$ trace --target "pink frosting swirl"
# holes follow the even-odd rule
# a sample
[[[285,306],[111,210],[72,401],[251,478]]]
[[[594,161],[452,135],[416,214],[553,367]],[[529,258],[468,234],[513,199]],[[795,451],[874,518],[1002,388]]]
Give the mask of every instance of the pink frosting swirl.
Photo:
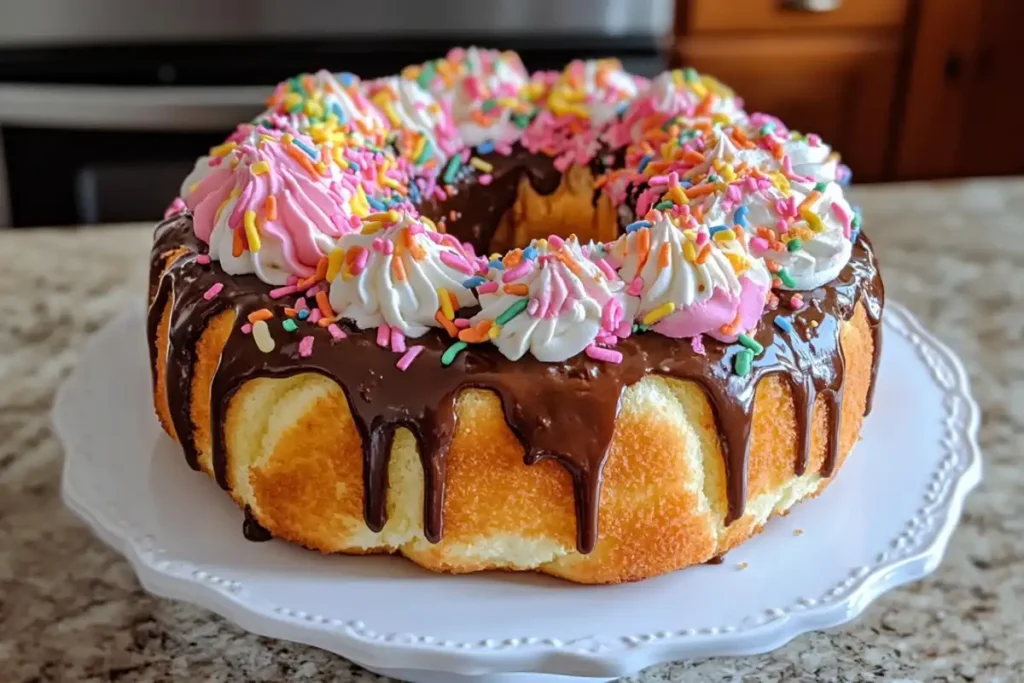
[[[197,236],[209,244],[211,259],[220,260],[228,274],[255,273],[270,284],[283,284],[290,275],[309,276],[342,235],[358,227],[359,194],[352,179],[337,172],[326,146],[317,147],[308,137],[250,126],[200,160],[183,185],[182,194],[186,205],[194,213],[194,229]]]

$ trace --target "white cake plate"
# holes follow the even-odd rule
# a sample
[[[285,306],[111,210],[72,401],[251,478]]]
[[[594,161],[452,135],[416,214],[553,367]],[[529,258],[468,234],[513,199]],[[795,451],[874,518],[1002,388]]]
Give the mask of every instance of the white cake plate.
[[[922,329],[902,307],[890,302],[886,307],[884,349],[873,412],[854,451],[837,480],[821,497],[798,505],[789,516],[771,521],[762,534],[729,554],[723,564],[702,566],[630,585],[586,587],[543,576],[490,573],[462,576],[435,575],[399,558],[324,556],[278,541],[256,544],[242,538],[242,514],[211,480],[188,469],[178,447],[161,432],[153,415],[142,308],[126,312],[93,337],[57,398],[53,421],[66,449],[63,494],[66,504],[130,561],[147,591],[206,607],[254,633],[311,644],[342,655],[370,669],[415,682],[562,680],[566,677],[619,677],[663,661],[766,652],[805,632],[847,623],[884,591],[926,575],[937,567],[959,516],[965,496],[981,479],[981,457],[975,440],[980,414],[969,394],[965,372],[951,352]]]

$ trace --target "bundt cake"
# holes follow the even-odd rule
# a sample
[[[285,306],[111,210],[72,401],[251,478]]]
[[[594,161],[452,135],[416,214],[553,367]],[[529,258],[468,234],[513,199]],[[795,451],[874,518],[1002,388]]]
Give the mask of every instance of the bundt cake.
[[[433,571],[534,570],[585,583],[612,583],[646,578],[719,557],[831,481],[853,446],[870,405],[879,354],[883,290],[872,248],[843,192],[849,173],[828,145],[765,114],[749,113],[729,88],[692,70],[671,70],[650,81],[628,74],[615,59],[571,62],[561,73],[528,73],[514,53],[468,48],[376,81],[322,71],[279,84],[266,111],[200,159],[154,235],[148,329],[156,413],[193,468],[212,476],[245,512],[248,538],[276,537],[327,553],[397,553]]]

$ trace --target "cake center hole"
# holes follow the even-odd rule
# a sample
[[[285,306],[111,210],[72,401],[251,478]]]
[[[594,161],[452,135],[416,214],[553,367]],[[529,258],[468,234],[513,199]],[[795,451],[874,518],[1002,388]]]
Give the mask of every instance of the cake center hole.
[[[541,194],[527,182],[520,183],[514,204],[503,216],[490,242],[489,251],[503,253],[512,249],[527,247],[531,241],[555,235],[565,238],[575,234],[581,243],[613,241],[618,235],[618,215],[608,196],[595,191],[595,179],[587,167],[572,167],[563,175],[557,188],[549,194]]]

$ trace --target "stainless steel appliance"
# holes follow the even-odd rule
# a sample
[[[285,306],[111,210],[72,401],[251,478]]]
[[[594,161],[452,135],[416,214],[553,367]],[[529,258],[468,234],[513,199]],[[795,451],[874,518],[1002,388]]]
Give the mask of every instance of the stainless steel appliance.
[[[406,65],[439,56],[453,45],[477,44],[518,50],[529,69],[557,69],[574,57],[618,56],[634,72],[651,75],[662,68],[661,39],[671,33],[673,0],[261,0],[182,0],[152,3],[129,0],[0,0],[0,227],[94,223],[151,219],[159,215],[195,158],[238,123],[259,113],[270,85],[297,72],[319,68],[353,72],[368,78],[394,73]]]

